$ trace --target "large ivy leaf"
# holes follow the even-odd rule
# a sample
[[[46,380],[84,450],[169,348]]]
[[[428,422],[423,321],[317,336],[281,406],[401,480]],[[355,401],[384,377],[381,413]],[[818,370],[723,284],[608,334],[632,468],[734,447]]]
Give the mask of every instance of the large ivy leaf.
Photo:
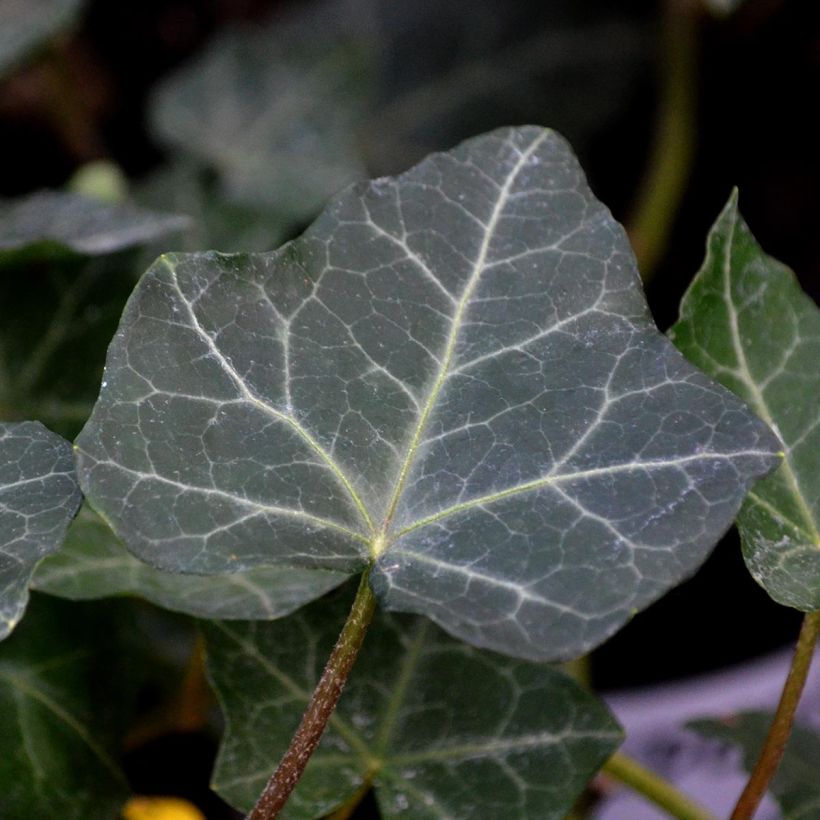
[[[185,228],[189,221],[183,216],[151,212],[126,203],[114,205],[72,193],[53,191],[41,191],[20,199],[0,202],[0,264],[71,254],[94,256],[107,254],[144,243]]]
[[[777,463],[774,435],[735,397],[688,364],[651,324],[624,232],[589,191],[568,145],[552,131],[527,127],[494,132],[427,160],[404,175],[353,188],[335,200],[304,236],[269,256],[166,255],[147,273],[130,301],[110,350],[100,399],[78,442],[79,471],[86,494],[139,557],[168,570],[219,574],[277,562],[355,573],[373,562],[372,585],[387,608],[427,614],[452,633],[476,644],[532,659],[562,658],[584,652],[697,567],[733,518],[749,483]]]
[[[424,618],[378,614],[326,734],[282,816],[311,819],[323,815],[373,784],[382,816],[424,818],[464,817],[563,818],[584,786],[620,742],[622,733],[602,703],[557,670],[484,652],[454,641]],[[205,624],[209,669],[226,717],[226,730],[213,778],[216,791],[243,810],[252,806],[299,721],[350,604],[348,593],[315,603],[289,619],[271,623],[219,623]]]
[[[199,576],[162,572],[132,556],[104,522],[85,505],[70,527],[63,546],[59,552],[44,559],[38,566],[31,583],[32,588],[74,600],[88,600],[121,595],[135,595],[146,599],[162,607],[206,619],[253,619],[266,620],[283,616],[340,584],[347,576],[334,572],[276,567],[259,567],[247,572],[218,576]]]
[[[58,34],[73,22],[82,6],[83,0],[4,0],[0,7],[0,74],[4,73],[15,66],[30,55],[35,49]]]
[[[815,820],[820,817],[820,784],[818,780],[818,762],[820,758],[820,734],[813,730],[802,726],[794,726],[781,763],[770,785],[770,790],[782,809],[784,820]],[[750,773],[756,763],[772,721],[772,714],[763,712],[749,712],[735,715],[725,720],[700,720],[689,723],[688,727],[707,737],[715,738],[742,749],[742,766]]]
[[[682,302],[680,317],[669,336],[689,359],[708,372],[748,402],[755,412],[777,431],[786,449],[781,467],[750,491],[738,520],[745,560],[752,575],[778,602],[804,610],[820,609],[820,366],[820,310],[800,288],[793,272],[763,252],[739,214],[735,192],[709,235],[706,260]]]
[[[108,609],[71,604],[44,596],[34,596],[30,613],[12,637],[0,645],[0,815],[4,818],[36,818],[40,820],[112,820],[127,794],[127,785],[112,757],[117,737],[127,717],[132,688],[123,672],[124,652],[115,639],[123,637],[118,618]]]
[[[28,582],[38,561],[44,556],[60,547],[69,524],[81,502],[81,495],[75,474],[73,458],[70,444],[35,421],[16,424],[0,424],[0,639],[6,637],[21,618],[28,599]]]
[[[198,158],[217,170],[228,196],[247,205],[265,204],[292,221],[312,217],[327,198],[346,184],[365,175],[353,126],[369,95],[369,50],[347,17],[321,7],[288,23],[277,20],[265,28],[229,30],[219,36],[201,56],[176,74],[157,90],[152,107],[154,129],[161,140]]]

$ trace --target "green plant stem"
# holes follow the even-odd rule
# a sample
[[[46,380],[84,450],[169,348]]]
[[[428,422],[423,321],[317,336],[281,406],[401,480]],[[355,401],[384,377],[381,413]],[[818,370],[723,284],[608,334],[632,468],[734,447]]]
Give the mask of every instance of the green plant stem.
[[[276,817],[285,804],[304,771],[312,754],[317,746],[344,687],[362,644],[375,610],[375,597],[369,587],[369,571],[364,573],[349,615],[291,743],[249,816],[248,820],[269,820]]]
[[[791,665],[774,717],[756,764],[731,816],[731,820],[746,820],[753,816],[778,768],[790,736],[795,714],[808,674],[820,630],[820,612],[811,612],[804,617]]]
[[[650,280],[664,251],[692,169],[695,147],[697,79],[697,42],[699,6],[694,0],[664,0],[661,25],[662,61],[662,75],[655,134],[647,167],[637,194],[628,230],[644,283]]]
[[[601,771],[631,788],[659,807],[680,820],[716,820],[712,814],[682,793],[674,786],[663,778],[644,767],[636,761],[623,753],[617,752],[607,762]]]

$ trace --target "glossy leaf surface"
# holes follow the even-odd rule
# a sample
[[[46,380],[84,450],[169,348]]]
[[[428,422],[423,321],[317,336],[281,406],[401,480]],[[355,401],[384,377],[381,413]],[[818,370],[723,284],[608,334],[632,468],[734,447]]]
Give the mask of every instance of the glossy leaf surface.
[[[815,730],[797,725],[793,728],[783,758],[771,784],[770,791],[779,804],[783,814],[783,820],[813,820],[820,815],[820,786],[817,775],[818,762],[820,758],[820,734]],[[702,735],[723,741],[742,750],[742,766],[747,772],[751,772],[758,758],[773,718],[772,713],[750,712],[733,716],[725,721],[703,720],[693,722],[687,725]]]
[[[424,618],[378,614],[325,736],[282,816],[290,818],[318,818],[342,804],[368,783],[374,786],[382,817],[425,818],[465,817],[563,818],[590,777],[621,742],[620,730],[604,706],[563,674],[546,666],[511,660],[454,641]],[[215,789],[243,811],[253,804],[296,727],[349,606],[350,594],[335,594],[282,621],[271,623],[217,623],[205,625],[210,670],[226,717],[227,729],[214,774]]]
[[[114,639],[122,634],[118,618],[109,610],[71,604],[44,596],[34,596],[29,614],[14,635],[0,645],[0,815],[4,818],[36,818],[40,820],[110,820],[118,815],[118,809],[127,795],[127,785],[112,757],[117,731],[122,728],[132,688],[121,671],[124,654]]]
[[[0,73],[8,72],[24,60],[35,50],[70,25],[77,15],[82,5],[83,0],[4,0],[0,6]]]
[[[28,599],[28,583],[38,561],[60,547],[69,524],[81,502],[81,494],[77,483],[71,444],[34,421],[15,424],[0,424],[0,639],[7,636],[21,618]]]
[[[188,223],[187,218],[176,215],[154,213],[128,204],[112,205],[76,194],[53,191],[41,191],[18,200],[0,201],[0,264],[64,255],[70,253],[92,256],[107,254],[144,243],[185,227]]]
[[[238,619],[265,620],[283,616],[340,584],[347,576],[333,572],[276,567],[260,567],[247,572],[218,576],[184,575],[157,570],[131,555],[99,516],[85,506],[71,525],[62,548],[39,564],[31,584],[32,588],[74,600],[89,600],[113,596],[132,595],[146,599],[162,607],[206,619]]]
[[[100,399],[78,442],[80,478],[90,499],[139,557],[167,570],[220,573],[275,563],[356,572],[374,561],[373,588],[387,608],[425,614],[467,641],[527,658],[563,658],[584,652],[616,630],[634,612],[694,571],[731,521],[751,480],[775,466],[778,442],[738,399],[689,365],[651,323],[624,232],[590,192],[571,150],[553,131],[529,127],[494,132],[432,157],[400,177],[352,188],[336,199],[301,238],[268,256],[166,255],[148,272],[130,301],[110,350]]]
[[[782,465],[774,474],[755,485],[744,504],[738,522],[746,563],[752,575],[778,602],[804,610],[820,609],[820,310],[801,289],[792,271],[763,252],[739,214],[736,193],[730,200],[709,235],[706,260],[682,302],[680,319],[669,335],[686,356],[746,400],[755,412],[777,432],[786,450]]]

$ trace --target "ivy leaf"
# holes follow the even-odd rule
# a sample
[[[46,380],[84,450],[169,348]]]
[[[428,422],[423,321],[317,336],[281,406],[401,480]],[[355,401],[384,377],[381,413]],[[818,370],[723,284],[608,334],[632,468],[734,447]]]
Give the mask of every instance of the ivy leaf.
[[[204,53],[169,79],[157,90],[150,115],[159,140],[194,157],[218,171],[227,196],[244,205],[266,205],[290,221],[311,218],[327,198],[346,184],[365,175],[355,133],[354,126],[370,94],[370,54],[361,37],[342,16],[321,7],[287,23],[277,20],[267,28],[234,28],[218,36]]]
[[[0,265],[77,254],[89,256],[103,255],[145,243],[186,227],[189,221],[183,216],[151,212],[126,203],[114,205],[76,194],[56,191],[41,191],[16,200],[0,201]]]
[[[101,396],[78,441],[79,475],[91,502],[139,557],[166,570],[217,574],[277,563],[353,573],[373,564],[372,587],[386,608],[428,615],[453,634],[480,646],[532,659],[560,659],[583,653],[613,633],[634,613],[693,572],[729,525],[751,480],[774,467],[779,443],[736,397],[690,366],[651,323],[624,232],[592,195],[567,144],[551,130],[526,127],[499,130],[432,157],[402,176],[350,189],[334,201],[304,236],[272,254],[224,256],[218,254],[166,255],[142,278],[109,351]]]
[[[5,638],[20,620],[28,600],[28,583],[39,560],[60,547],[67,528],[81,501],[81,494],[76,480],[71,445],[35,421],[15,424],[0,424],[0,639]]]
[[[455,641],[423,618],[378,614],[324,738],[282,815],[291,818],[320,817],[373,785],[382,817],[564,817],[585,784],[622,741],[620,729],[603,704],[557,670],[480,651]],[[313,604],[286,620],[264,624],[256,622],[204,624],[210,673],[225,714],[226,730],[214,772],[214,788],[227,800],[245,811],[253,805],[300,719],[350,604],[350,594],[340,594]]]
[[[65,603],[47,596],[33,596],[31,611],[16,633],[0,646],[0,816],[7,818],[36,818],[44,820],[109,820],[115,816],[127,793],[127,785],[111,755],[132,695],[132,688],[121,667],[127,654],[115,640],[122,637],[120,620],[111,609]]]
[[[132,206],[104,204],[75,195],[48,192],[0,205],[0,362],[0,419],[16,421],[37,417],[68,438],[73,438],[89,414],[99,386],[103,362],[102,352],[114,332],[121,310],[137,279],[132,248],[135,244],[154,241],[188,223],[186,218],[156,213]]]
[[[713,227],[708,240],[706,260],[681,303],[680,317],[669,336],[688,358],[747,401],[754,411],[776,431],[786,448],[782,464],[774,474],[756,484],[747,497],[737,522],[745,560],[752,575],[777,602],[806,611],[820,609],[820,413],[817,406],[820,393],[820,310],[801,290],[793,272],[763,252],[739,214],[736,191]]]
[[[5,0],[0,7],[0,75],[15,67],[30,55],[33,51],[68,27],[76,18],[82,5],[82,0]]]
[[[266,620],[283,616],[340,584],[347,576],[334,572],[276,567],[259,567],[248,572],[218,576],[181,575],[157,570],[130,555],[108,526],[86,504],[71,525],[62,548],[39,563],[31,583],[32,588],[73,600],[88,600],[121,595],[136,595],[164,608],[207,619],[251,619]]]
[[[793,727],[781,764],[770,785],[770,790],[782,809],[784,820],[809,820],[817,817],[820,806],[820,787],[817,776],[817,764],[820,759],[820,735],[815,731],[806,727],[797,725]],[[702,735],[740,747],[743,753],[742,766],[748,773],[753,770],[773,719],[773,714],[762,712],[749,712],[735,715],[725,720],[701,720],[690,722],[687,726]]]

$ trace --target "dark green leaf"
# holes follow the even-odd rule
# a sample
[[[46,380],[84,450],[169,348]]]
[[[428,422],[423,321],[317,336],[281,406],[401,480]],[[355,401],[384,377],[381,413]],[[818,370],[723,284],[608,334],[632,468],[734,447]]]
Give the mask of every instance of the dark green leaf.
[[[351,20],[320,9],[286,25],[280,20],[266,28],[238,29],[221,34],[200,57],[172,77],[156,94],[152,114],[155,132],[163,141],[194,156],[217,170],[229,197],[251,205],[265,204],[291,221],[312,217],[328,197],[353,180],[365,176],[353,126],[370,92],[369,72],[370,54]]]
[[[511,660],[458,643],[423,618],[378,614],[327,733],[282,816],[293,818],[317,818],[338,806],[369,782],[374,785],[382,817],[442,818],[447,817],[563,818],[584,785],[622,740],[619,728],[604,706],[560,672],[546,666]],[[209,668],[225,713],[227,730],[213,776],[216,790],[239,808],[248,809],[260,792],[297,725],[348,608],[351,596],[338,594],[307,607],[295,616],[275,623],[218,623],[206,625]]]
[[[568,145],[552,131],[527,127],[494,132],[432,157],[403,176],[350,189],[334,201],[303,237],[266,256],[166,255],[143,277],[111,346],[100,399],[78,442],[81,480],[92,502],[139,557],[168,570],[219,574],[277,562],[353,573],[374,562],[373,589],[389,609],[425,613],[460,638],[518,656],[548,660],[581,654],[614,632],[635,612],[694,571],[730,523],[751,480],[774,467],[778,442],[738,399],[689,365],[651,323],[625,234],[589,190]]]
[[[160,606],[202,618],[236,619],[240,618],[265,620],[285,615],[341,583],[346,576],[333,572],[275,567],[260,567],[247,572],[220,576],[201,576],[173,574],[157,570],[130,555],[108,526],[86,506],[71,525],[62,549],[40,563],[32,580],[32,588],[74,600],[85,600],[122,595],[136,595]]]
[[[0,265],[73,254],[92,256],[103,255],[151,241],[185,227],[188,223],[187,218],[176,215],[153,213],[129,204],[112,205],[76,194],[54,191],[42,191],[18,200],[0,201]]]
[[[743,506],[738,522],[746,563],[752,575],[778,602],[804,610],[820,609],[820,383],[820,310],[800,288],[793,272],[763,252],[739,214],[735,193],[710,232],[705,262],[682,302],[680,319],[670,332],[670,337],[690,360],[704,369],[748,402],[755,412],[777,432],[784,445],[785,457],[778,471],[754,486]]]
[[[113,820],[127,793],[127,786],[112,757],[116,735],[121,730],[131,690],[119,671],[123,660],[116,652],[113,639],[122,633],[112,611],[71,604],[44,596],[35,596],[28,617],[12,637],[0,645],[0,816],[9,820],[28,818],[39,820]]]
[[[25,59],[36,49],[68,27],[76,18],[84,0],[4,0],[0,5],[0,74],[4,73],[16,66]]]
[[[157,170],[135,193],[139,202],[151,208],[164,207],[190,216],[190,225],[179,237],[174,248],[184,251],[197,251],[206,248],[227,252],[240,251],[244,252],[273,250],[292,234],[293,221],[291,217],[258,207],[243,206],[225,199],[215,182],[197,166],[182,161]]]
[[[28,600],[28,583],[38,561],[60,547],[69,524],[81,502],[81,495],[75,474],[71,444],[36,422],[25,422],[16,424],[0,424],[0,639],[6,637],[20,620]]]
[[[820,816],[820,782],[818,778],[818,763],[820,759],[820,735],[815,731],[798,725],[793,728],[784,756],[770,787],[771,792],[778,802],[783,812],[783,820],[817,820]],[[757,760],[773,718],[772,713],[750,712],[736,715],[726,720],[702,720],[691,722],[688,727],[707,737],[711,737],[741,748],[743,753],[742,765],[746,771],[751,772]]]
[[[0,283],[0,419],[14,421],[37,417],[62,434],[72,439],[88,416],[99,387],[105,347],[113,334],[122,308],[138,277],[132,251],[118,250],[154,240],[187,223],[184,218],[161,215],[131,206],[112,206],[73,195],[50,192],[0,207]],[[85,253],[101,254],[91,259]]]

